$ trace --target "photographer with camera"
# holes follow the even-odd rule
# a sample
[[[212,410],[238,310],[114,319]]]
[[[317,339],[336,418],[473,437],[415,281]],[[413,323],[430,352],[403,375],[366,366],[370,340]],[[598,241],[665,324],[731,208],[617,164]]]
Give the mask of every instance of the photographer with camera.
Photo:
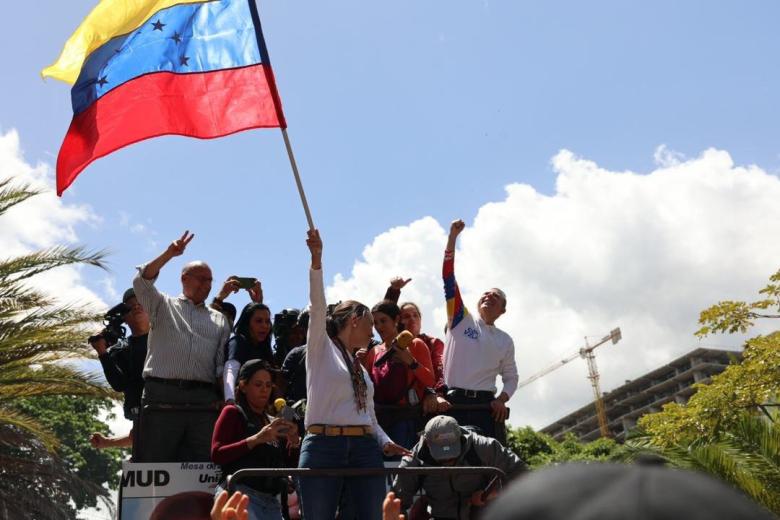
[[[281,366],[281,372],[285,382],[285,394],[288,402],[296,402],[306,398],[306,337],[308,330],[309,311],[305,310],[297,315],[297,320],[287,335],[288,344],[291,348],[285,358]],[[277,314],[274,326],[275,332],[279,321],[279,314]]]
[[[305,344],[308,323],[301,328],[299,319],[303,314],[299,309],[293,308],[283,309],[283,310],[275,315],[273,323],[274,349],[274,360],[276,365],[281,366],[286,358],[293,349]],[[306,313],[306,320],[308,320],[308,313]]]
[[[146,264],[139,266],[133,285],[139,301],[149,314],[151,326],[144,375],[143,409],[139,431],[138,462],[197,462],[210,460],[210,443],[214,424],[222,399],[216,380],[222,376],[225,346],[230,334],[230,327],[224,315],[204,304],[212,287],[212,269],[204,262],[197,261],[185,264],[181,273],[182,294],[175,297],[159,292],[154,283],[161,269],[173,258],[182,255],[194,236],[186,231],[180,238],[172,242],[162,254]]]
[[[127,419],[133,421],[135,429],[139,415],[144,384],[142,373],[147,352],[147,340],[150,327],[149,316],[137,300],[133,288],[126,290],[121,303],[109,310],[104,317],[105,328],[96,335],[89,338],[89,343],[96,351],[107,381],[114,390],[124,394],[124,414]],[[127,337],[123,323],[129,327],[131,336]]]

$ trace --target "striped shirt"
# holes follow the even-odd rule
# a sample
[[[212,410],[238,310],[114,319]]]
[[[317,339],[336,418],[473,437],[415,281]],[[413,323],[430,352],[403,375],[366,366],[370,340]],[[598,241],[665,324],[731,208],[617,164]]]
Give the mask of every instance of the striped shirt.
[[[230,327],[225,317],[219,312],[201,303],[197,305],[183,295],[172,297],[158,291],[153,280],[144,279],[142,274],[146,266],[141,264],[133,281],[133,285],[137,299],[149,315],[151,327],[148,338],[148,350],[143,372],[144,377],[152,377],[206,382],[211,383],[221,376],[224,363],[224,347],[230,335]]]

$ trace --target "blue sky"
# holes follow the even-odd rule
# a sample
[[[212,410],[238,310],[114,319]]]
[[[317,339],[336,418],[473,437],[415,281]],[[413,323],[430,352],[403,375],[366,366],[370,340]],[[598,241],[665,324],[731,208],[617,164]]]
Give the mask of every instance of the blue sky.
[[[649,173],[658,166],[653,154],[661,144],[684,157],[694,157],[710,147],[727,151],[736,165],[756,165],[773,177],[780,169],[779,129],[778,2],[630,1],[358,1],[298,2],[266,0],[258,4],[298,163],[317,225],[324,236],[326,280],[341,272],[347,277],[366,246],[385,231],[430,216],[443,225],[460,216],[470,224],[481,207],[506,198],[505,187],[515,182],[530,186],[539,196],[554,196],[558,174],[550,161],[564,148],[611,171]],[[185,259],[204,259],[212,265],[217,281],[230,274],[260,277],[273,311],[307,302],[305,222],[278,130],[256,130],[212,141],[167,137],[136,144],[96,162],[84,171],[62,199],[68,204],[88,204],[101,222],[78,225],[78,238],[91,247],[111,249],[111,274],[118,292],[131,283],[132,266],[153,257],[186,228],[196,233]],[[94,0],[32,0],[4,5],[6,24],[0,35],[5,80],[0,83],[0,130],[17,129],[27,163],[53,163],[71,117],[69,90],[64,83],[40,80],[38,71],[55,60],[65,40],[94,5]],[[109,303],[110,299],[99,272],[85,271],[85,283]],[[159,280],[163,290],[178,292],[178,261]],[[612,323],[595,326],[594,335],[611,329]],[[437,267],[441,258],[431,254],[430,263]],[[382,282],[399,272],[382,272]]]

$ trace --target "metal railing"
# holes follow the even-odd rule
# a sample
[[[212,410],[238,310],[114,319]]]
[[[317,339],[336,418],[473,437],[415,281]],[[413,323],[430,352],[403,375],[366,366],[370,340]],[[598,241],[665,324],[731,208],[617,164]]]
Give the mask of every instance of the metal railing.
[[[235,490],[236,483],[246,478],[259,477],[275,477],[279,478],[294,477],[358,477],[381,476],[388,480],[391,476],[402,474],[448,477],[466,474],[481,474],[491,477],[497,477],[502,485],[506,480],[506,474],[498,468],[487,466],[482,467],[470,466],[462,466],[458,467],[416,467],[410,468],[402,467],[366,468],[337,468],[331,469],[319,468],[315,469],[307,468],[268,468],[242,469],[227,477],[226,484],[228,492],[232,494]],[[288,519],[289,515],[286,505],[286,493],[282,493],[282,515],[284,519]],[[419,489],[414,496],[418,498],[424,495],[424,489]]]
[[[138,429],[135,433],[132,453],[134,458],[140,451],[140,431],[143,427],[142,422],[144,413],[202,412],[218,415],[221,409],[221,403],[216,402],[211,404],[200,404],[196,405],[186,404],[170,404],[156,403],[143,405],[137,424]],[[381,405],[375,404],[375,413],[386,416],[397,414],[401,415],[405,418],[421,419],[434,414],[424,414],[421,404],[411,405]],[[480,404],[453,404],[449,411],[490,411],[490,403]],[[503,444],[506,445],[506,428],[505,423],[496,423],[496,439]],[[305,432],[301,432],[302,437]]]
[[[439,476],[449,476],[465,474],[484,474],[490,476],[497,476],[502,480],[506,480],[506,474],[498,468],[489,466],[457,466],[455,467],[415,467],[411,468],[403,467],[361,468],[335,468],[331,469],[323,468],[263,468],[241,469],[230,475],[226,479],[229,492],[233,493],[236,482],[247,478],[258,477],[285,477],[289,476],[306,477],[319,477],[324,476],[333,477],[391,476],[403,473],[416,475]]]

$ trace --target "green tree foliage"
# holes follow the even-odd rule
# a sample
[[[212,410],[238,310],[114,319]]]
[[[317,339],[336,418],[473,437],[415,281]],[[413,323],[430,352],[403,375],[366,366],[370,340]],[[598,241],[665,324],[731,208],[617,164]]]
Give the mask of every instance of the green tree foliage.
[[[697,391],[685,405],[670,402],[658,413],[643,416],[638,423],[639,429],[650,435],[656,444],[669,447],[689,443],[701,438],[712,439],[735,426],[745,411],[757,412],[759,406],[775,401],[780,387],[780,331],[763,336],[758,336],[747,341],[744,349],[742,362],[730,365],[720,374],[713,376],[710,383],[693,385]],[[772,308],[780,310],[780,270],[770,278],[770,284],[759,292],[766,298],[755,302],[721,302],[701,312],[700,323],[704,326],[696,333],[701,336],[715,332],[726,333],[747,331],[757,318],[774,318],[775,314],[757,313],[756,309],[766,310]]]
[[[728,429],[720,429],[714,436],[695,439],[678,444],[658,443],[653,435],[638,436],[628,441],[626,445],[630,458],[649,453],[659,456],[675,467],[706,472],[720,478],[736,487],[776,514],[780,515],[780,426],[775,422],[776,417],[769,418],[755,415],[743,410]]]
[[[114,403],[111,399],[64,396],[45,396],[20,400],[17,407],[21,412],[34,417],[45,427],[54,433],[59,441],[58,456],[69,472],[86,482],[101,488],[105,483],[111,488],[117,488],[121,468],[122,450],[114,449],[95,450],[89,443],[89,438],[94,431],[107,435],[111,434],[108,425],[100,421],[101,414],[112,420],[114,416],[112,412]],[[66,488],[49,491],[63,497],[62,503],[68,503],[71,499],[75,505],[74,513],[79,510],[97,506],[97,496],[89,489],[78,489],[72,493]]]
[[[56,450],[66,443],[46,423],[46,419],[39,411],[25,408],[33,400],[54,396],[78,396],[104,399],[113,397],[114,393],[101,384],[97,375],[78,369],[78,365],[64,361],[90,357],[92,353],[84,340],[88,328],[94,327],[96,315],[84,308],[60,303],[29,283],[35,276],[61,266],[83,264],[103,267],[104,252],[91,253],[79,247],[56,247],[15,257],[0,258],[0,516],[7,518],[43,518],[50,520],[73,517],[68,505],[51,492],[59,487],[71,489],[70,497],[78,496],[78,490],[83,488],[96,495],[106,495],[106,491],[96,483],[90,483],[71,470],[78,462],[61,458]],[[7,179],[0,182],[0,217],[11,208],[38,194],[27,185],[15,186]],[[63,447],[60,452],[68,456],[67,450]]]
[[[780,318],[780,269],[770,277],[770,283],[758,293],[764,297],[753,302],[733,301],[722,301],[704,310],[700,314],[699,322],[702,326],[695,334],[701,338],[713,333],[744,333],[752,327],[757,319],[766,318]],[[767,312],[773,308],[776,312]]]
[[[780,386],[780,331],[754,337],[746,342],[742,362],[732,364],[706,384],[695,384],[696,392],[686,404],[668,403],[660,412],[643,416],[637,423],[642,433],[626,444],[631,455],[653,451],[675,466],[708,472],[730,483],[775,513],[780,515],[780,429],[776,421],[778,417],[766,411],[776,405]],[[699,322],[702,326],[696,333],[700,338],[713,333],[745,333],[760,319],[780,318],[780,270],[770,277],[770,283],[758,293],[763,298],[752,302],[722,301],[702,311]]]
[[[507,433],[507,445],[523,460],[533,469],[556,463],[580,461],[610,461],[621,460],[624,456],[624,450],[622,446],[611,439],[602,438],[586,443],[581,442],[571,433],[566,436],[562,442],[558,442],[548,435],[535,431],[530,427],[523,427],[519,428],[510,428]]]

